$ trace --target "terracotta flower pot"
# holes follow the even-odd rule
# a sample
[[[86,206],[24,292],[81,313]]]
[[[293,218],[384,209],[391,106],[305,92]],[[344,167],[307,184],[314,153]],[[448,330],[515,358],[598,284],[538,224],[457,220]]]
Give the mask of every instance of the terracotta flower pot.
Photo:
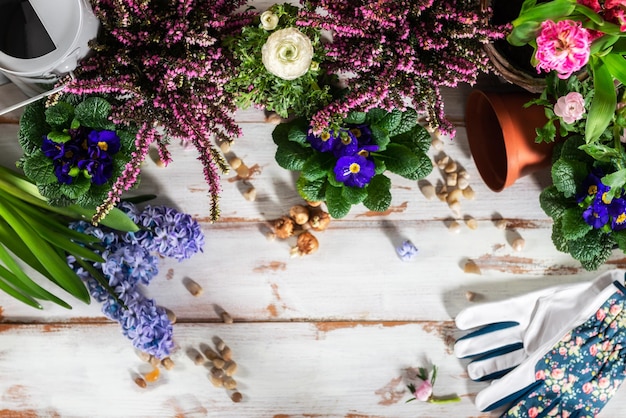
[[[467,135],[471,153],[477,168],[485,184],[492,190],[498,192],[511,185],[519,178],[550,165],[554,143],[535,143],[536,128],[542,127],[547,121],[542,106],[523,107],[523,105],[536,96],[529,93],[499,93],[474,90],[469,96],[466,106],[465,119]]]

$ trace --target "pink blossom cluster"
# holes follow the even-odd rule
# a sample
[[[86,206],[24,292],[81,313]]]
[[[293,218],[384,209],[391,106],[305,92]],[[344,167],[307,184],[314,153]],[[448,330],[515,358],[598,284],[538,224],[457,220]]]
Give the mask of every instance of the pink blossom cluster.
[[[626,32],[626,0],[606,0],[601,3],[599,0],[577,0],[578,3],[588,7],[597,13],[602,14],[605,20],[614,24],[619,25],[622,32]]]
[[[535,57],[538,62],[537,67],[538,71],[543,70],[547,72],[555,70],[559,78],[566,79],[570,77],[573,73],[582,69],[589,61],[592,38],[588,30],[583,27],[581,22],[570,20],[564,20],[556,22],[551,20],[547,20],[541,23],[541,29],[536,39],[537,47]]]
[[[244,4],[246,0],[188,0],[170,1],[148,0],[98,0],[93,2],[94,12],[101,22],[102,30],[97,40],[91,44],[94,54],[82,62],[66,90],[75,94],[91,94],[106,93],[118,98],[112,113],[114,122],[137,127],[136,148],[122,175],[117,179],[106,200],[98,209],[94,222],[100,221],[119,200],[122,193],[136,183],[140,167],[153,143],[158,148],[161,159],[167,164],[171,159],[167,146],[170,137],[194,144],[199,153],[212,201],[212,218],[219,216],[218,199],[220,191],[219,174],[226,169],[226,163],[211,143],[211,139],[228,140],[240,135],[240,129],[232,118],[236,108],[233,97],[224,91],[224,86],[237,69],[234,60],[220,45],[220,39],[250,23],[253,15],[246,13],[234,14],[237,8]]]
[[[460,83],[474,84],[478,73],[491,70],[482,44],[504,37],[504,29],[492,27],[488,22],[490,9],[480,10],[478,2],[465,0],[311,0],[306,3],[321,8],[326,13],[302,12],[299,25],[317,27],[331,32],[333,41],[327,44],[328,72],[345,76],[349,92],[342,98],[334,101],[313,116],[312,124],[316,132],[320,132],[336,118],[344,117],[351,110],[364,111],[375,107],[404,109],[407,104],[428,114],[428,124],[454,136],[454,126],[446,119],[441,92],[441,87],[455,87]]]

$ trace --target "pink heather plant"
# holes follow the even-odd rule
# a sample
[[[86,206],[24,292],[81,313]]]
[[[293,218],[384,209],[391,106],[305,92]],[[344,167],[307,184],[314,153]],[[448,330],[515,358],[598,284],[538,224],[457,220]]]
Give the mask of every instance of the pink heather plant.
[[[241,134],[232,116],[236,108],[233,97],[224,91],[224,87],[235,71],[235,63],[220,45],[219,40],[224,36],[238,30],[252,20],[250,14],[233,14],[246,0],[191,0],[169,1],[145,0],[92,0],[93,10],[102,23],[101,33],[92,46],[94,54],[83,62],[75,74],[76,78],[68,84],[66,92],[83,95],[105,93],[123,99],[113,108],[113,122],[124,125],[131,124],[139,127],[132,159],[114,184],[107,198],[97,209],[94,222],[100,221],[119,200],[122,193],[136,183],[142,164],[152,143],[158,147],[160,158],[167,164],[171,159],[167,146],[169,138],[176,138],[193,144],[198,151],[212,200],[212,219],[219,217],[218,200],[220,189],[219,172],[226,170],[226,165],[221,155],[210,142],[212,137],[222,140],[229,140]]]
[[[583,68],[589,60],[590,54],[591,36],[588,30],[582,27],[582,23],[578,21],[566,20],[555,22],[551,20],[547,20],[541,23],[541,30],[536,40],[537,44],[537,49],[535,55],[537,62],[537,69],[548,72],[553,70],[557,72],[559,78],[566,79],[573,73]]]
[[[458,0],[309,0],[306,4],[323,9],[325,13],[302,12],[300,25],[317,27],[331,31],[333,41],[327,45],[327,55],[331,61],[327,66],[329,72],[346,75],[349,90],[343,98],[334,101],[313,116],[312,124],[318,134],[335,119],[345,117],[350,110],[366,111],[377,106],[388,110],[395,108],[403,110],[407,102],[417,110],[427,112],[430,126],[454,135],[454,126],[446,119],[440,87],[455,87],[460,83],[474,83],[478,74],[490,69],[482,44],[504,37],[504,31],[488,25],[489,10],[481,11],[478,1]]]

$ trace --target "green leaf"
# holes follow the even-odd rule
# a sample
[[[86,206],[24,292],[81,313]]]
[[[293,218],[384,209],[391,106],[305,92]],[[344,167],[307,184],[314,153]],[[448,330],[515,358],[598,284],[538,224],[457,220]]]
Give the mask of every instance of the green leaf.
[[[50,184],[58,181],[54,171],[53,161],[40,151],[35,152],[31,157],[23,161],[22,168],[26,176],[33,182],[40,184]]]
[[[311,155],[303,165],[301,175],[308,180],[312,181],[317,179],[324,178],[335,163],[335,159],[333,155],[329,153],[324,153],[316,152],[312,155]]]
[[[564,236],[562,232],[562,218],[556,218],[554,224],[553,223],[551,238],[554,245],[557,250],[565,253],[569,253],[569,249],[568,240]]]
[[[3,245],[0,244],[0,258],[6,267],[3,272],[2,276],[6,279],[16,288],[25,294],[35,298],[51,301],[66,308],[72,308],[68,304],[42,287],[25,274],[22,269],[18,264],[11,256]]]
[[[424,160],[422,157],[421,159],[405,146],[393,143],[390,143],[384,152],[380,153],[377,153],[377,157],[384,162],[388,170],[402,176],[410,175],[417,170],[423,170]],[[430,163],[430,159],[427,160],[432,170],[432,163]]]
[[[612,253],[614,242],[612,239],[599,229],[593,229],[583,237],[569,242],[568,247],[571,255],[580,262],[584,269],[591,271],[596,270],[606,262]]]
[[[585,141],[589,143],[596,140],[602,135],[609,125],[614,114],[617,103],[617,97],[612,76],[606,64],[600,59],[591,58],[590,63],[593,73],[594,94],[589,111],[585,131]]]
[[[576,202],[572,199],[565,198],[563,194],[557,190],[556,186],[550,186],[543,189],[539,196],[540,206],[546,214],[555,220],[559,220],[567,209],[572,207]]]
[[[418,116],[416,110],[412,108],[407,108],[402,114],[400,122],[394,130],[389,132],[392,137],[403,134],[412,130],[418,123]]]
[[[279,166],[285,169],[293,171],[300,171],[303,169],[304,165],[309,158],[310,157],[312,148],[306,148],[296,142],[288,141],[287,142],[278,146],[275,155],[275,159]]]
[[[336,187],[329,184],[326,189],[325,199],[327,208],[329,213],[332,218],[339,219],[345,217],[349,212],[352,205],[343,197],[342,192],[343,187]]]
[[[19,144],[27,155],[41,149],[42,139],[52,128],[45,122],[45,109],[44,104],[45,100],[41,100],[33,103],[26,106],[20,119],[18,138]]]
[[[291,131],[292,123],[281,123],[275,127],[272,133],[272,137],[275,144],[278,145],[284,144],[288,140],[289,134],[290,129]]]
[[[618,231],[613,231],[612,234],[613,238],[621,251],[626,253],[626,230],[620,230]]]
[[[377,125],[379,121],[383,119],[388,113],[387,111],[379,108],[373,108],[367,112],[367,122],[371,125]]]
[[[622,55],[618,54],[609,54],[601,58],[604,63],[607,67],[609,72],[618,80],[624,85],[626,85],[626,60]]]
[[[75,111],[75,116],[82,126],[86,126],[95,129],[114,129],[114,126],[108,118],[111,111],[111,106],[109,102],[104,99],[99,97],[91,96],[76,106]]]
[[[569,160],[561,158],[554,163],[551,170],[553,183],[557,190],[562,193],[566,197],[571,197],[575,195],[577,191],[577,186],[583,182],[587,175],[587,168],[585,164],[579,161]]]
[[[368,193],[366,188],[344,186],[342,189],[342,196],[345,201],[353,205],[361,203],[367,197]]]
[[[63,143],[67,142],[71,140],[71,136],[69,134],[62,132],[56,131],[52,131],[47,134],[48,139],[58,143]]]
[[[580,145],[580,149],[596,160],[606,162],[611,162],[613,159],[621,157],[620,152],[614,148],[602,144],[596,143],[592,143],[588,144]]]
[[[365,122],[367,113],[363,112],[359,112],[353,111],[348,113],[347,117],[344,119],[344,123],[357,125],[362,124]]]
[[[564,211],[562,219],[562,232],[565,239],[570,240],[575,240],[584,236],[592,229],[591,225],[584,221],[583,214],[584,209],[577,206],[575,207],[569,208]]]
[[[82,281],[68,265],[64,257],[60,257],[52,246],[47,242],[41,238],[28,222],[8,204],[4,200],[0,199],[0,211],[7,222],[21,238],[35,256],[39,259],[46,260],[44,266],[51,276],[55,283],[74,296],[86,303],[90,302],[90,295]]]
[[[429,156],[422,152],[415,155],[419,158],[419,163],[415,166],[413,171],[409,173],[403,174],[402,177],[412,180],[417,180],[422,179],[429,175],[432,172],[433,166],[432,162]]]
[[[618,196],[621,192],[626,184],[626,168],[624,168],[607,175],[601,178],[602,183],[610,187],[609,196],[607,196],[611,199]]]
[[[390,134],[399,127],[401,121],[402,115],[402,111],[394,109],[383,117],[377,124],[381,129],[386,130],[388,134]]]
[[[413,153],[423,152],[425,153],[429,151],[432,141],[432,137],[424,127],[420,125],[415,125],[412,129],[402,134],[392,137],[391,141],[408,147]]]
[[[380,151],[385,150],[390,141],[390,137],[386,130],[381,129],[376,125],[371,125],[370,127],[374,144],[378,145]]]
[[[524,8],[524,13],[522,14],[512,22],[514,28],[524,22],[535,21],[541,22],[548,19],[553,20],[570,15],[575,10],[576,2],[569,0],[551,0],[551,1],[534,5],[533,7]]]
[[[298,192],[303,199],[307,201],[315,202],[324,200],[326,191],[327,182],[325,178],[319,179],[312,181],[308,180],[302,176],[297,179],[296,185]]]
[[[88,191],[91,186],[91,180],[84,177],[84,176],[80,174],[74,178],[72,184],[61,184],[60,187],[61,192],[70,199],[73,200],[77,199]]]
[[[307,138],[306,125],[304,128],[298,124],[294,124],[290,129],[288,133],[288,140],[301,144],[308,144]]]
[[[37,301],[30,297],[15,289],[10,283],[14,282],[14,275],[10,272],[0,266],[1,269],[0,274],[0,290],[11,296],[17,300],[37,309],[44,309]]]
[[[368,197],[362,203],[370,210],[377,212],[383,212],[389,208],[392,198],[390,191],[391,185],[391,180],[383,174],[375,175],[367,186]]]
[[[45,110],[45,120],[53,129],[60,130],[64,128],[69,128],[74,117],[74,108],[71,104],[61,101],[56,104],[46,109]]]

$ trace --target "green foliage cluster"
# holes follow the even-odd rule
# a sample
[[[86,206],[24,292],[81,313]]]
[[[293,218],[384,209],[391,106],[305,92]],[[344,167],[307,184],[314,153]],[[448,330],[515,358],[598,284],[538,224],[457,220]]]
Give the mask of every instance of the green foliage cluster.
[[[24,153],[17,164],[31,181],[36,184],[42,196],[46,198],[51,205],[64,206],[75,204],[84,207],[93,207],[102,203],[106,198],[114,182],[122,173],[126,164],[130,161],[137,131],[127,127],[116,126],[109,118],[111,111],[111,105],[104,97],[90,96],[84,99],[75,95],[66,95],[54,105],[46,107],[44,100],[32,103],[26,107],[20,121],[18,140]],[[121,149],[114,157],[112,177],[104,185],[94,185],[89,178],[82,175],[77,176],[71,184],[61,184],[55,175],[53,161],[42,152],[43,139],[47,136],[51,139],[61,141],[65,138],[69,138],[68,130],[83,127],[100,130],[111,130],[116,132],[120,139]]]
[[[626,230],[611,230],[608,225],[603,228],[595,229],[583,219],[586,202],[579,202],[580,189],[589,173],[595,168],[607,174],[602,180],[604,184],[611,187],[610,193],[607,198],[614,198],[616,194],[623,193],[623,188],[626,178],[626,169],[618,169],[626,159],[626,154],[621,146],[621,155],[596,155],[595,159],[582,149],[585,143],[583,136],[575,134],[556,146],[551,172],[553,184],[542,191],[540,195],[540,204],[545,213],[553,219],[552,241],[558,250],[567,253],[580,262],[586,270],[595,270],[607,260],[615,247],[626,252]]]
[[[306,201],[324,201],[331,216],[335,218],[342,218],[348,214],[352,206],[361,203],[370,210],[378,212],[386,211],[391,203],[391,179],[383,173],[388,171],[412,180],[416,180],[426,177],[433,169],[432,163],[427,153],[431,143],[431,137],[427,130],[417,122],[417,112],[413,108],[403,112],[396,110],[389,112],[379,109],[374,109],[367,112],[352,112],[343,121],[342,128],[361,124],[369,126],[375,144],[379,146],[379,150],[370,154],[376,166],[376,174],[364,188],[350,187],[336,180],[334,173],[336,158],[330,153],[323,153],[312,148],[307,139],[310,128],[308,121],[302,118],[278,125],[272,135],[277,148],[275,158],[280,166],[288,170],[301,172],[297,182],[297,190]]]
[[[245,109],[258,104],[268,111],[272,111],[285,118],[291,115],[310,117],[314,112],[330,103],[332,96],[330,90],[331,77],[324,74],[323,63],[326,58],[321,42],[320,30],[309,27],[298,27],[296,24],[299,7],[287,4],[274,4],[269,10],[279,17],[278,27],[271,31],[265,30],[259,22],[259,18],[255,17],[253,25],[245,26],[240,33],[225,40],[226,45],[238,61],[236,75],[226,84],[226,90],[234,95],[238,108]],[[313,62],[317,64],[311,67],[307,73],[294,80],[284,80],[268,71],[263,64],[261,51],[268,38],[274,31],[292,27],[296,27],[311,40],[314,50]]]

